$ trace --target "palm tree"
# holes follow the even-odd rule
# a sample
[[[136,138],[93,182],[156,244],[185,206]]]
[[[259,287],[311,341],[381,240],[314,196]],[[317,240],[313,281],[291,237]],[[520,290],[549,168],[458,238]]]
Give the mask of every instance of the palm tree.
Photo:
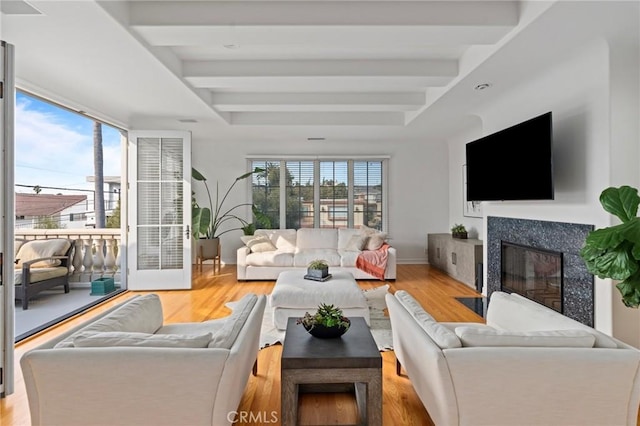
[[[100,122],[95,121],[93,131],[94,163],[94,190],[95,194],[94,198],[95,222],[95,228],[105,228],[105,214],[104,191],[103,157],[102,136],[102,127]]]

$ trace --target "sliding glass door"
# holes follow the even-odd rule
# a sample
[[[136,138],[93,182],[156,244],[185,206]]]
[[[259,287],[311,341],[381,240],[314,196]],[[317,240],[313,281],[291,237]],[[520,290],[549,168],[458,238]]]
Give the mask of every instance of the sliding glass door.
[[[4,397],[12,393],[14,386],[13,382],[14,330],[14,295],[13,280],[14,240],[13,236],[14,222],[14,184],[13,180],[14,162],[13,156],[14,138],[13,132],[14,124],[15,91],[13,69],[13,46],[0,40],[0,172],[0,397]]]

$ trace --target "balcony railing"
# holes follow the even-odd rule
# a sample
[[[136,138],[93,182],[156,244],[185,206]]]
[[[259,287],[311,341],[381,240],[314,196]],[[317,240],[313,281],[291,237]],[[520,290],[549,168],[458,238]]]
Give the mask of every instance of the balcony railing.
[[[95,279],[103,277],[113,277],[116,283],[121,282],[121,254],[123,250],[120,229],[15,229],[15,239],[34,240],[58,238],[66,238],[72,241],[74,248],[71,261],[72,269],[72,274],[69,279],[71,285],[81,286],[88,285]]]

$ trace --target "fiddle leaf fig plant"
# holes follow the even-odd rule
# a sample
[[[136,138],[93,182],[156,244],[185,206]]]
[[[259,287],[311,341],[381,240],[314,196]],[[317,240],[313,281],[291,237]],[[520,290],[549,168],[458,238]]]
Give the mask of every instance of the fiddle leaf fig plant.
[[[590,273],[602,278],[609,278],[620,282],[616,285],[622,296],[622,301],[626,306],[637,308],[640,304],[640,219],[637,215],[640,198],[637,189],[628,186],[606,188],[600,195],[600,202],[604,210],[618,217],[622,223],[614,226],[598,229],[590,232],[580,253]]]

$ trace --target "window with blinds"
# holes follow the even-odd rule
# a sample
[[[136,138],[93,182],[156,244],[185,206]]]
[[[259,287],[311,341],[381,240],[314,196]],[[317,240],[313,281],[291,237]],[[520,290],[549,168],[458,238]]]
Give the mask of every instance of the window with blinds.
[[[383,189],[382,191],[383,173],[382,163],[378,161],[354,161],[354,183],[353,187],[354,195],[354,202],[352,211],[354,220],[354,228],[363,225],[380,230],[382,229],[383,216],[382,201]]]
[[[363,224],[382,231],[386,219],[384,215],[386,208],[383,190],[386,186],[384,171],[387,160],[293,160],[289,159],[264,161],[266,160],[250,160],[250,168],[260,167],[266,170],[264,176],[254,175],[252,186],[253,203],[271,219],[272,228],[290,229],[309,228],[332,228],[355,227]]]
[[[286,207],[286,228],[313,228],[315,224],[314,219],[314,161],[286,161],[286,189],[285,193]]]
[[[280,228],[280,219],[279,215],[280,207],[280,163],[269,161],[252,161],[251,171],[257,167],[266,170],[262,173],[257,173],[252,175],[252,202],[259,210],[270,218],[272,228],[276,229]]]
[[[183,240],[182,236],[183,192],[182,180],[183,176],[182,140],[170,138],[140,138],[138,142],[137,169],[137,222],[138,270],[179,269],[183,268]]]

